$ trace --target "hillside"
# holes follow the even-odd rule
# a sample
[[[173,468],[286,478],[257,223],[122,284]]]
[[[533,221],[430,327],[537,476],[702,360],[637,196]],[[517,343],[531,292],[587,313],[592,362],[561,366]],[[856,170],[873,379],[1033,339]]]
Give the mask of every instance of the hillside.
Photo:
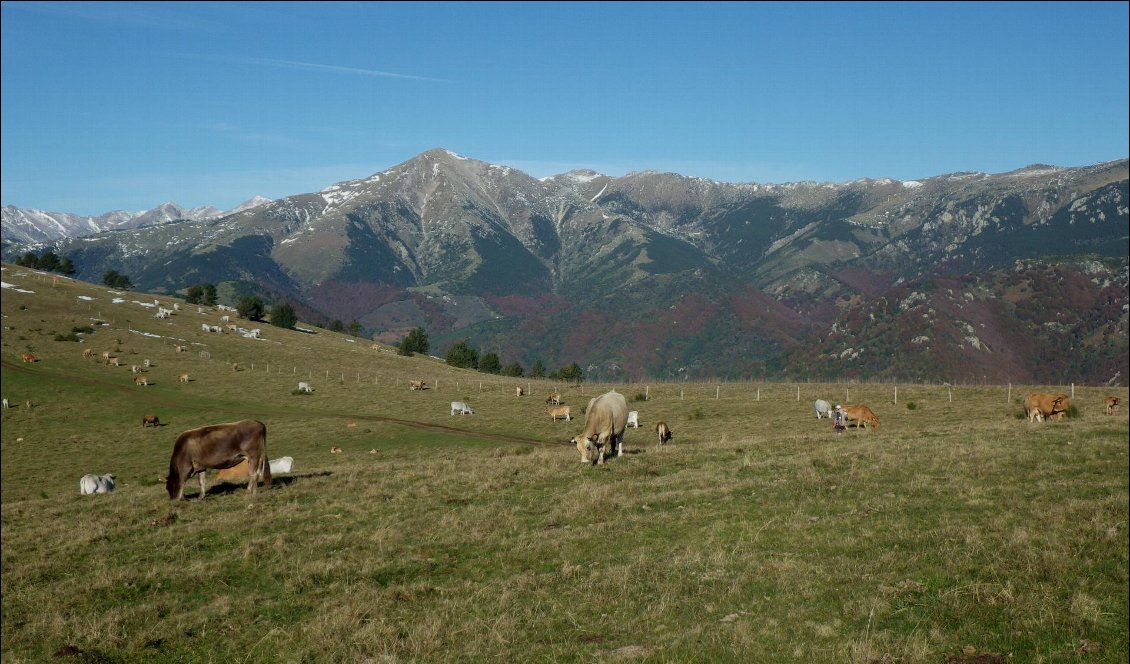
[[[536,359],[551,367],[575,360],[595,377],[669,378],[835,376],[927,380],[1125,382],[1128,268],[1130,253],[1130,177],[1126,160],[1076,169],[1037,165],[1002,174],[958,173],[905,182],[872,178],[847,183],[733,184],[647,171],[616,178],[581,170],[539,180],[519,171],[436,149],[369,177],[336,184],[318,193],[297,194],[217,219],[169,223],[46,244],[6,244],[5,257],[47,248],[71,259],[81,278],[96,282],[107,269],[128,275],[141,290],[172,294],[201,283],[222,283],[232,297],[255,293],[271,301],[288,301],[320,323],[357,320],[375,339],[394,340],[422,324],[443,350],[460,339],[529,367]],[[969,286],[960,297],[978,300],[976,316],[957,316],[932,335],[926,318],[889,306],[911,295],[933,312],[954,310],[948,291],[956,281]],[[972,343],[981,324],[993,342]]]
[[[237,328],[260,328],[258,337],[203,331],[234,314],[160,294],[119,291],[4,264],[0,383],[11,407],[0,411],[2,512],[0,656],[4,661],[216,662],[660,661],[963,664],[1060,658],[1110,664],[1127,661],[1128,412],[1102,413],[1104,396],[1130,397],[1126,390],[1065,385],[964,385],[796,382],[563,384],[502,378],[451,368],[429,357],[399,357],[386,347],[302,324],[292,332],[232,317]],[[269,457],[292,456],[295,466],[250,497],[241,484],[210,481],[204,500],[190,481],[187,502],[170,502],[160,480],[180,431],[246,417],[265,423]],[[554,388],[579,412],[592,396],[612,388],[624,394],[643,426],[626,431],[624,455],[599,466],[583,465],[567,439],[581,431],[582,420],[551,422],[542,396]],[[812,412],[815,398],[871,405],[882,426],[836,433]],[[1063,422],[1029,423],[1021,414],[1023,395],[1036,391],[1073,395],[1074,415]],[[114,492],[80,496],[77,481],[86,473],[117,475]],[[653,428],[660,419],[672,427],[675,439],[661,447]],[[453,399],[471,403],[474,415],[451,415]],[[411,379],[429,380],[427,391],[408,390]],[[313,383],[313,394],[295,393],[298,380]],[[103,350],[117,357],[121,367],[100,360]],[[151,384],[134,385],[133,365]],[[151,413],[163,426],[141,425]]]

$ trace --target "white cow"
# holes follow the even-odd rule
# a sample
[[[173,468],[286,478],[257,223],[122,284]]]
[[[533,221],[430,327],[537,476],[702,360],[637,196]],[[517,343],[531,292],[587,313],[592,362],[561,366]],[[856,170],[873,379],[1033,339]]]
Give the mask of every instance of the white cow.
[[[586,409],[584,431],[568,441],[576,446],[581,455],[581,463],[589,463],[592,455],[596,464],[602,464],[606,455],[619,457],[622,453],[622,448],[628,413],[626,399],[614,390],[590,400]]]
[[[451,415],[458,413],[462,415],[465,414],[473,414],[474,412],[468,404],[464,402],[451,402]]]
[[[106,493],[115,490],[115,474],[107,474],[101,475],[87,474],[82,477],[80,481],[80,495],[86,495]]]
[[[270,471],[272,475],[291,472],[293,462],[293,458],[289,456],[285,456],[283,457],[269,460]]]
[[[638,411],[629,411],[628,415],[627,424],[628,426],[632,426],[635,428],[639,428]]]
[[[821,419],[825,417],[831,418],[833,406],[825,400],[816,400],[814,403],[814,407],[817,418]]]
[[[298,391],[306,393],[313,393],[313,388],[309,383],[305,382],[298,382]]]

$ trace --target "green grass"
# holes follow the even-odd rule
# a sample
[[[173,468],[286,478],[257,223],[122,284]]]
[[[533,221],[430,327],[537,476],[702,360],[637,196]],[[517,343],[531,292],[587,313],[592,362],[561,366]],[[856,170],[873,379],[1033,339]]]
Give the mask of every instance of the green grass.
[[[4,280],[36,294],[3,293],[2,392],[16,407],[3,411],[0,433],[2,504],[0,661],[367,662],[618,661],[930,663],[996,653],[1018,662],[1124,662],[1128,660],[1127,416],[1101,416],[1103,396],[1127,392],[1076,386],[1080,417],[1040,425],[1016,418],[1018,394],[1066,387],[1007,387],[961,387],[917,385],[885,385],[805,385],[785,384],[663,384],[614,386],[624,395],[648,394],[639,404],[641,428],[628,430],[624,457],[586,467],[567,440],[582,422],[550,422],[543,397],[556,388],[576,410],[610,385],[569,386],[466,372],[324,331],[311,335],[259,325],[266,340],[202,333],[200,322],[218,323],[218,313],[199,314],[189,305],[166,322],[128,301],[153,298],[129,293],[115,306],[105,288],[67,281],[55,288],[27,271],[5,265]],[[177,434],[188,428],[248,417],[267,423],[269,456],[294,456],[294,471],[251,498],[239,484],[211,484],[206,500],[172,503],[159,482]],[[883,426],[837,435],[811,412],[816,397],[871,405]],[[83,473],[116,473],[116,492],[80,497],[76,484]],[[94,317],[109,321],[75,345],[52,339]],[[86,348],[117,351],[123,368],[81,358]],[[129,366],[150,358],[150,387],[134,387]],[[677,437],[660,448],[652,426],[662,418]],[[475,415],[450,416],[450,401],[470,402]],[[140,416],[152,413],[165,425],[142,429]],[[433,389],[412,393],[408,380],[426,379]],[[293,395],[299,379],[316,387],[310,395]],[[514,397],[515,384],[531,387],[532,396]],[[42,359],[34,365],[19,361],[28,350]],[[192,344],[193,353],[175,353],[175,343]]]

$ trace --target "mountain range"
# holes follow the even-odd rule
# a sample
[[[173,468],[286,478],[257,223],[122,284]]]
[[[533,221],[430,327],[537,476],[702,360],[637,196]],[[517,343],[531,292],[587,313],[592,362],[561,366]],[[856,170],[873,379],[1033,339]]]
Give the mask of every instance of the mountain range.
[[[270,202],[267,198],[256,196],[226,212],[212,206],[187,209],[173,202],[166,202],[152,209],[136,212],[118,210],[95,216],[86,216],[63,212],[49,212],[33,209],[22,209],[9,204],[1,209],[3,237],[6,242],[33,244],[92,235],[107,231],[140,228],[180,220],[210,220],[237,213]]]
[[[3,250],[7,261],[25,251],[50,249],[71,258],[80,278],[96,281],[110,268],[128,276],[139,290],[174,293],[200,283],[217,283],[230,300],[248,293],[291,303],[302,318],[321,323],[356,320],[375,337],[394,341],[419,324],[428,331],[436,354],[458,340],[528,367],[535,359],[550,367],[574,361],[593,377],[647,379],[760,378],[1048,383],[1122,383],[1126,380],[1130,225],[1127,159],[1073,169],[1036,164],[1006,174],[954,173],[916,180],[862,179],[846,183],[737,184],[651,171],[613,177],[582,169],[538,180],[513,168],[483,162],[437,148],[379,173],[217,216],[180,211],[173,220],[125,221],[114,230],[38,241],[9,229],[9,208],[4,209]],[[14,207],[11,219],[32,218]]]

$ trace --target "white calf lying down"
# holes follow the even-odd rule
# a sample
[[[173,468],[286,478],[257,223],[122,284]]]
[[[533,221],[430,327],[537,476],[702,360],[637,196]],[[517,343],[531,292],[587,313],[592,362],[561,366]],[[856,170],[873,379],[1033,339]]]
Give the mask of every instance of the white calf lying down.
[[[106,493],[114,490],[116,476],[113,474],[100,475],[88,474],[82,477],[80,481],[80,495],[86,495]]]

